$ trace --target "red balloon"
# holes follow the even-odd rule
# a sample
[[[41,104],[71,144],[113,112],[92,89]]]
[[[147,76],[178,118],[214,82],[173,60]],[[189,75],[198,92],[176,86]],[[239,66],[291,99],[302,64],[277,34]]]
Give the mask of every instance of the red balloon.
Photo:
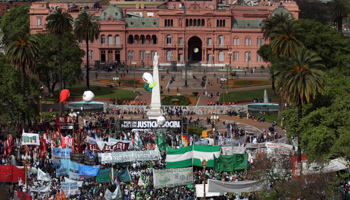
[[[68,89],[64,89],[61,91],[60,98],[60,104],[62,102],[66,103],[66,101],[70,95],[70,93]]]

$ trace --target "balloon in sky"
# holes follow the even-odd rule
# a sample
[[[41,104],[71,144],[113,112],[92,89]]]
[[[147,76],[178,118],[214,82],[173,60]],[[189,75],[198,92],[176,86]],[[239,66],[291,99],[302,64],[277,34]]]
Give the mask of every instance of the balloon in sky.
[[[67,89],[63,89],[60,94],[60,104],[62,102],[66,103],[66,101],[70,95],[70,91]]]
[[[145,83],[144,88],[147,92],[151,92],[155,85],[156,87],[157,83],[157,82],[153,80],[153,76],[149,73],[148,74],[147,72],[143,74],[142,79],[143,79]]]
[[[92,91],[88,90],[89,91],[85,91],[83,94],[83,101],[87,102],[88,103],[92,101],[94,97],[94,93]]]
[[[156,122],[157,120],[157,124],[160,126],[163,126],[165,124],[166,120],[164,116],[159,116],[158,118],[157,116]]]

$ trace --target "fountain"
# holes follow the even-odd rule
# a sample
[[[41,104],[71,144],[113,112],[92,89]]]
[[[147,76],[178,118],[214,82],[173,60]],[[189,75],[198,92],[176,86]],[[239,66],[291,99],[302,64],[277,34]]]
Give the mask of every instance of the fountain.
[[[268,91],[264,90],[264,98],[263,102],[265,103],[259,103],[249,104],[248,107],[248,112],[261,112],[259,111],[268,112],[278,112],[278,104],[270,103],[269,102],[267,92]]]

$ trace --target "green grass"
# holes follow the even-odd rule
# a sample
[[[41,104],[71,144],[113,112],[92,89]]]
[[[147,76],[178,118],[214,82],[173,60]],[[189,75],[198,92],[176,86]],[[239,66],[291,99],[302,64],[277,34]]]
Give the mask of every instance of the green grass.
[[[164,105],[175,105],[175,102],[177,102],[177,105],[183,105],[185,106],[191,103],[190,99],[188,97],[182,96],[168,96],[164,97],[161,101],[163,106]],[[174,101],[176,99],[179,101]]]
[[[265,117],[265,121],[271,123],[274,121],[276,121],[279,126],[280,126],[280,122],[282,121],[278,120],[278,113],[263,114],[257,113],[253,113],[253,116],[260,118],[258,117]]]
[[[256,89],[256,90],[238,91],[234,92],[230,92],[227,94],[225,94],[225,101],[228,102],[234,102],[240,100],[252,100],[255,98],[263,98],[265,89]],[[268,94],[268,98],[274,99],[278,99],[278,96],[276,95],[273,96],[272,93],[272,89],[270,88],[266,88],[267,94]],[[220,96],[220,101],[222,101],[223,95],[222,93]]]
[[[102,98],[108,98],[115,99],[115,89],[110,87],[105,87],[90,85],[90,89],[95,95],[95,97]],[[132,100],[136,97],[137,94],[130,90],[121,89],[117,89],[117,93],[118,103],[123,101]],[[70,92],[70,98],[82,98],[83,93],[86,89],[86,85],[84,84],[78,84],[67,88]],[[57,89],[55,95],[57,97],[56,103],[58,100],[58,91]]]
[[[257,86],[264,85],[268,85],[272,83],[269,81],[252,80],[234,80],[234,87],[231,86],[233,85],[229,85],[230,88],[244,87]],[[229,84],[231,84],[230,82],[229,80]]]

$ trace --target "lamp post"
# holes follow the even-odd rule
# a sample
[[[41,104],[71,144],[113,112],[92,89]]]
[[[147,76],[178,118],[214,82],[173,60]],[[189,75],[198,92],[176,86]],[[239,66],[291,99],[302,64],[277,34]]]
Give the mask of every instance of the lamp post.
[[[39,101],[40,111],[39,116],[40,114],[40,122],[44,121],[42,119],[42,96],[39,96]]]
[[[204,196],[203,194],[204,200],[206,199],[206,189],[205,185],[206,183],[205,174],[206,170],[205,172],[206,167],[208,164],[208,159],[204,158],[205,159],[201,158],[201,164],[203,167],[203,172],[204,182],[203,186]]]
[[[231,62],[231,58],[233,53],[232,52],[228,52],[229,58],[229,63],[230,71],[230,75],[232,73]]]
[[[213,128],[214,134],[214,147],[215,145],[215,136],[216,134],[215,135],[216,130],[215,129],[216,125],[215,127],[216,123],[220,122],[219,121],[219,116],[217,115],[212,115],[210,119],[211,119],[211,120],[214,124],[214,130]]]
[[[133,62],[132,65],[134,66],[133,75],[134,75],[133,82],[134,83],[133,86],[133,92],[135,93],[136,82],[135,77],[136,66],[136,62]]]
[[[76,141],[76,139],[74,129],[74,123],[77,117],[77,113],[76,112],[72,112],[68,114],[72,119],[72,125],[73,123],[72,132],[74,141]],[[75,144],[73,142],[72,147],[73,150],[75,148]]]
[[[131,67],[132,54],[130,50],[128,53],[128,55],[130,63],[130,71],[132,66]]]
[[[147,72],[149,72],[149,67],[150,55],[150,51],[146,51],[145,53],[147,54]]]
[[[24,164],[25,170],[25,178],[26,188],[26,192],[28,192],[28,172],[27,165],[30,164],[31,158],[31,156],[29,155],[22,155],[22,160]]]
[[[115,85],[115,105],[118,105],[117,100],[117,82],[119,79],[119,77],[113,77],[113,81]]]
[[[229,64],[225,64],[225,66],[227,70],[226,84],[226,94],[228,94],[228,82],[229,74],[228,70],[229,68]]]

